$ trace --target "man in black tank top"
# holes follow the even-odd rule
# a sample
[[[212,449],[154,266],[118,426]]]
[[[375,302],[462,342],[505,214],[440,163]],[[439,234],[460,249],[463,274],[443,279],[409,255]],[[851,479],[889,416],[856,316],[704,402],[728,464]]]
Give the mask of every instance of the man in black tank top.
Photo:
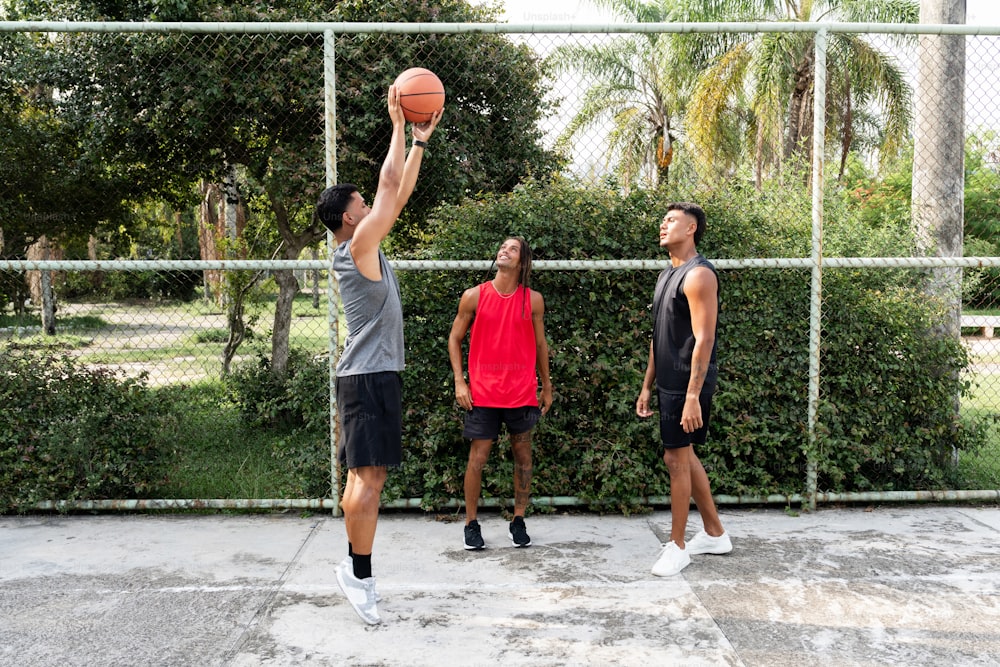
[[[659,228],[659,245],[670,252],[671,267],[660,273],[654,293],[653,314],[653,337],[642,387],[636,405],[637,414],[644,419],[655,414],[650,406],[654,382],[657,391],[663,459],[669,470],[671,495],[671,534],[651,572],[658,576],[670,576],[678,573],[690,563],[690,555],[707,553],[724,554],[732,550],[731,542],[720,521],[706,473],[694,450],[694,445],[702,445],[706,442],[712,399],[717,382],[716,341],[719,300],[718,279],[713,265],[697,251],[697,245],[706,230],[705,212],[696,203],[671,203]],[[704,528],[689,542],[685,543],[685,532],[692,496],[701,516]]]

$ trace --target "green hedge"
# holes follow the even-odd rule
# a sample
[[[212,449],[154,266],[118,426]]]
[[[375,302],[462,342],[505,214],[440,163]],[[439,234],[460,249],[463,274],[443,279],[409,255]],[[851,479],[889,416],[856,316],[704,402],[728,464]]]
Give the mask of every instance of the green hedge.
[[[950,480],[946,454],[970,437],[954,415],[955,398],[964,387],[956,372],[967,364],[960,341],[938,339],[929,332],[935,316],[933,304],[919,291],[919,276],[904,271],[826,271],[824,284],[823,357],[818,452],[820,489],[829,491],[938,488]],[[634,410],[651,334],[650,308],[657,270],[638,271],[536,271],[531,281],[546,298],[546,324],[556,402],[536,431],[533,496],[575,496],[592,503],[629,505],[622,499],[669,494],[668,477],[659,456],[656,420],[638,420]],[[628,196],[558,183],[525,186],[511,194],[439,210],[426,247],[412,255],[422,259],[492,259],[502,239],[515,233],[529,238],[537,259],[668,258],[657,246],[657,229],[667,201],[692,197],[705,206],[710,226],[700,250],[710,258],[808,256],[811,220],[808,196],[733,191],[696,198],[679,193],[636,192]],[[809,299],[810,271],[797,269],[721,271],[720,380],[709,442],[700,454],[718,494],[790,494],[804,491],[806,473]],[[407,369],[404,375],[404,469],[388,479],[387,498],[420,497],[427,508],[461,496],[468,446],[461,436],[461,413],[455,404],[446,340],[462,290],[486,279],[483,271],[402,271],[400,275],[406,319]],[[831,248],[899,253],[899,230],[876,232],[853,220],[849,212],[834,205],[827,229]],[[508,446],[496,447],[484,476],[484,496],[511,497],[512,462]]]
[[[981,428],[969,428],[956,417],[955,401],[966,388],[960,372],[968,363],[961,341],[934,336],[937,308],[921,291],[921,275],[911,270],[825,270],[821,382],[815,458],[822,492],[959,487],[951,463],[952,448],[981,445]],[[574,496],[597,506],[633,510],[628,498],[669,495],[669,480],[658,452],[657,420],[639,420],[633,412],[651,337],[650,307],[657,271],[536,271],[532,285],[546,297],[546,321],[556,402],[536,431],[533,496]],[[24,508],[39,500],[143,497],[168,475],[175,418],[168,401],[156,400],[144,384],[49,353],[29,353],[8,347],[0,351],[0,400],[5,407],[0,429],[0,511]],[[704,204],[710,224],[701,251],[710,258],[807,257],[811,222],[808,198],[785,189],[733,190],[698,197],[672,192],[638,192],[628,195],[559,183],[523,186],[511,194],[440,209],[426,236],[431,240],[411,257],[425,259],[492,259],[502,239],[515,233],[528,237],[538,259],[668,259],[657,246],[657,228],[667,201],[689,197]],[[811,275],[807,269],[721,269],[720,378],[708,444],[699,451],[717,494],[790,494],[803,492],[806,478],[809,296]],[[406,321],[407,369],[404,374],[404,467],[389,476],[385,500],[419,497],[428,509],[461,496],[468,446],[461,436],[462,415],[455,403],[446,341],[462,290],[486,279],[485,271],[400,271]],[[329,492],[327,361],[296,352],[286,380],[275,382],[263,352],[240,365],[229,380],[230,397],[245,419],[266,430],[315,432],[314,446],[279,451],[310,496]],[[848,255],[899,255],[908,243],[905,230],[867,227],[845,204],[830,201],[824,234],[827,252]],[[508,445],[500,444],[484,474],[484,496],[510,498],[513,467]]]
[[[0,511],[23,510],[42,500],[83,500],[145,497],[147,492],[163,482],[170,464],[169,445],[176,427],[176,417],[148,390],[143,379],[123,378],[106,369],[83,367],[74,359],[45,352],[28,352],[11,347],[0,348],[0,403],[3,407],[3,418],[0,422]]]

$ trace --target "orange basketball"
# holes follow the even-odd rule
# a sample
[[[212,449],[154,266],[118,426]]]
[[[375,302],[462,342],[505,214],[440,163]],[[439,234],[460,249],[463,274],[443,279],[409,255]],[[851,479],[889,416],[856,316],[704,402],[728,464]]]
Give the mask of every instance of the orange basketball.
[[[400,94],[400,103],[405,119],[411,122],[420,123],[429,121],[435,112],[443,107],[445,99],[445,93],[443,85],[439,78],[432,72],[426,68],[415,67],[403,71],[394,82]]]

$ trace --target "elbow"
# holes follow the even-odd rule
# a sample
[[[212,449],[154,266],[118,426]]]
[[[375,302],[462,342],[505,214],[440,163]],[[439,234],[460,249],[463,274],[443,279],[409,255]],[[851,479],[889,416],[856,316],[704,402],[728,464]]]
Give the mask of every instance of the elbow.
[[[387,164],[381,171],[380,176],[379,189],[395,193],[398,192],[402,179],[401,174],[399,170],[393,169]]]

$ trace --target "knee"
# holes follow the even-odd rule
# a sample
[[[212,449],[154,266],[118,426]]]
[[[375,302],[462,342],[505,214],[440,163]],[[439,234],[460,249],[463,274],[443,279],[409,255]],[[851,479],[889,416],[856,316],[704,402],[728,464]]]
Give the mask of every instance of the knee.
[[[679,450],[673,449],[668,449],[664,451],[663,460],[671,474],[687,469],[689,465],[688,457]]]
[[[532,465],[532,454],[530,437],[526,439],[516,440],[512,441],[512,452],[514,457],[515,465],[530,468]]]
[[[350,493],[346,494],[345,504],[365,505],[371,502],[373,497],[377,503],[386,479],[386,468],[371,468],[361,472],[352,471],[353,478],[349,482]]]
[[[470,451],[468,462],[468,470],[476,472],[481,472],[486,465],[488,460],[490,449],[489,445],[485,447],[473,445]]]

